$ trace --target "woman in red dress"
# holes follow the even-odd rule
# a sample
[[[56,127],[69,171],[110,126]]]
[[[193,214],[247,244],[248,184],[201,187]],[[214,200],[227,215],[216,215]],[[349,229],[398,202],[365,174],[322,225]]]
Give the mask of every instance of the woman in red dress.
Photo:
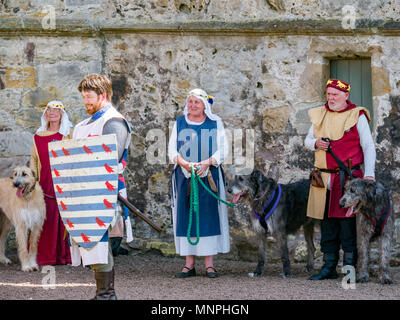
[[[48,103],[41,119],[41,126],[37,131],[33,139],[33,146],[31,154],[30,167],[35,173],[44,193],[46,206],[46,217],[38,244],[37,264],[42,266],[47,265],[52,265],[71,264],[71,260],[70,249],[68,243],[68,238],[65,234],[65,228],[60,215],[55,195],[50,165],[48,149],[48,143],[55,140],[70,139],[72,136],[72,124],[69,120],[62,102],[54,100]]]

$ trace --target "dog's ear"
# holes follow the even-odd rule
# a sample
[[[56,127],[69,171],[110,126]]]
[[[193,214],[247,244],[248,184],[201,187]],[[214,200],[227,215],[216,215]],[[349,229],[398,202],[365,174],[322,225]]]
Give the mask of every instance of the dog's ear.
[[[261,172],[257,169],[254,169],[251,174],[250,177],[251,180],[257,182],[261,182],[263,180],[263,176]]]
[[[261,185],[265,179],[265,177],[262,172],[256,169],[254,169],[251,175],[250,179],[256,183],[258,184],[256,185]]]
[[[376,184],[374,181],[363,179],[363,181],[365,184],[365,190],[366,192],[364,193],[367,199],[368,204],[369,203],[372,203],[376,197]]]
[[[273,179],[264,177],[263,181],[259,184],[259,187],[256,194],[255,193],[254,199],[257,200],[262,198],[266,196],[267,195],[272,195],[273,191],[277,188],[278,183]]]
[[[254,199],[257,195],[259,188],[260,190],[260,185],[261,185],[264,178],[263,174],[258,170],[256,169],[254,169],[251,174],[249,180],[251,183],[253,187],[252,190],[252,196]]]

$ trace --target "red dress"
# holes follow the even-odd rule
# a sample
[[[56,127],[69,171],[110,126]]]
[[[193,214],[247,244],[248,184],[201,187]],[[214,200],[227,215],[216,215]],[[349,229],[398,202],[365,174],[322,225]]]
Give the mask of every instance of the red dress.
[[[38,245],[37,262],[38,265],[52,265],[71,264],[70,248],[68,242],[67,237],[64,237],[65,232],[65,228],[61,218],[55,196],[49,158],[48,147],[48,143],[57,140],[62,140],[63,136],[57,132],[56,134],[45,136],[34,135],[34,140],[41,165],[40,178],[39,183],[43,190],[45,196],[46,212],[46,219],[44,223]]]

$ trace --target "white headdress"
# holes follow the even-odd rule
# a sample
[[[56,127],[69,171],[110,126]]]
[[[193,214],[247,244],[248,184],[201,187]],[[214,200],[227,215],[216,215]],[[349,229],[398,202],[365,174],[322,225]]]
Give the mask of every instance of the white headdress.
[[[193,96],[202,100],[205,106],[205,110],[204,111],[208,118],[215,121],[222,119],[220,117],[212,113],[211,109],[211,105],[213,104],[215,98],[211,96],[208,95],[204,90],[200,89],[197,88],[190,91],[185,103],[184,114],[187,121],[187,116],[189,112],[188,105],[188,100],[190,96]]]
[[[48,122],[45,115],[47,109],[50,108],[57,108],[61,110],[61,119],[60,128],[58,132],[63,135],[66,136],[70,133],[70,128],[74,127],[73,126],[68,117],[68,115],[65,110],[65,108],[61,101],[55,100],[53,100],[48,103],[42,115],[41,120],[41,126],[36,132],[44,131],[48,130]]]

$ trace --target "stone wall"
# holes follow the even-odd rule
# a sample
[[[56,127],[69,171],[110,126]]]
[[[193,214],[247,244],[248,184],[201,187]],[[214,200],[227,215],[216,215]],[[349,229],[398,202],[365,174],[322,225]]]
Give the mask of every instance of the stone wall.
[[[352,3],[356,18],[354,28],[344,28],[342,22],[347,13],[341,10],[349,1],[304,1],[259,0],[255,1],[223,0],[189,0],[109,1],[55,0],[43,1],[1,0],[0,5],[0,176],[7,176],[14,165],[28,162],[32,142],[32,137],[39,124],[44,105],[51,99],[60,99],[66,106],[71,119],[75,124],[87,116],[77,86],[85,74],[104,73],[112,79],[114,92],[113,103],[125,115],[133,127],[128,166],[126,171],[129,199],[167,231],[160,236],[141,221],[132,218],[135,240],[132,246],[158,248],[167,254],[174,253],[170,207],[170,175],[172,167],[162,153],[157,164],[148,160],[154,145],[166,147],[170,124],[183,110],[186,94],[191,88],[200,87],[216,97],[214,112],[221,116],[228,130],[241,129],[253,129],[255,134],[255,166],[266,173],[271,167],[279,169],[279,181],[283,183],[306,177],[312,167],[313,154],[304,148],[303,141],[310,124],[307,109],[324,104],[324,84],[329,75],[329,59],[367,57],[371,59],[374,120],[372,127],[377,149],[377,177],[388,185],[395,199],[394,212],[400,212],[400,119],[399,115],[400,93],[400,22],[399,1],[356,1]],[[248,208],[230,210],[232,245],[231,258],[254,258],[255,237],[248,226]],[[157,141],[150,136],[155,130],[164,134]],[[228,177],[232,166],[226,165]]]

